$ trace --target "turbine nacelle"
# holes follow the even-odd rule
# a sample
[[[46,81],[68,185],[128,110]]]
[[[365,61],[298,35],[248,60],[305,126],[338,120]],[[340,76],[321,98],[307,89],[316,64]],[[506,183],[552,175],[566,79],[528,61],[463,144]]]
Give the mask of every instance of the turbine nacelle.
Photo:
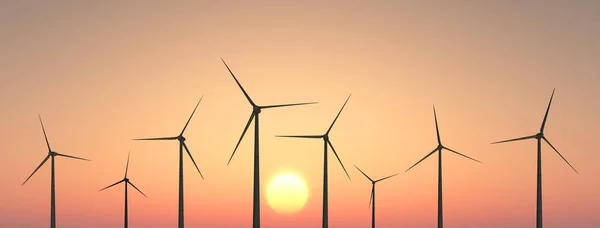
[[[192,162],[203,179],[203,176],[198,167],[191,154],[189,149],[185,143],[186,139],[183,135],[196,111],[200,103],[203,98],[203,96],[202,96],[196,105],[187,121],[182,130],[178,136],[167,137],[149,138],[144,138],[132,139],[135,140],[159,140],[163,141],[172,140],[178,140],[180,143],[180,153],[183,153],[185,150],[192,161]],[[178,209],[182,210],[181,207],[181,203],[179,204],[180,208]],[[180,169],[180,175],[182,171],[182,170],[183,169]],[[125,176],[126,178],[127,174],[126,172]],[[180,162],[180,167],[181,167],[181,163]],[[181,184],[181,180],[180,178],[180,182]]]
[[[184,136],[180,135],[178,136],[177,137],[177,141],[178,139],[181,143],[182,142],[186,141],[186,138]]]
[[[405,172],[409,171],[410,170],[417,165],[432,155],[436,152],[440,152],[440,156],[443,149],[444,149],[451,152],[469,159],[480,163],[482,162],[458,152],[442,145],[441,141],[441,137],[440,137],[438,124],[437,119],[437,115],[435,109],[435,105],[434,107],[434,118],[435,122],[437,139],[438,143],[437,147],[434,149],[424,157],[417,162],[406,170]],[[441,158],[438,162],[441,164]]]
[[[554,88],[553,91],[545,113],[541,128],[540,127],[540,132],[534,135],[510,139],[491,143],[493,144],[497,144],[502,143],[512,142],[531,139],[537,139],[539,143],[542,140],[546,142],[567,164],[578,174],[578,172],[567,160],[550,142],[544,135],[544,131],[552,101],[554,93]],[[541,151],[540,144],[538,144],[538,151]],[[537,157],[540,159],[542,158]]]
[[[54,156],[53,157],[58,155],[58,153],[53,151],[52,151],[48,152],[49,157],[50,156]]]
[[[275,136],[278,137],[301,138],[316,139],[323,139],[325,145],[325,149],[324,152],[327,153],[327,146],[329,146],[333,152],[344,171],[349,179],[351,180],[351,179],[348,173],[340,159],[329,138],[329,134],[330,132],[340,115],[348,101],[351,95],[349,95],[344,104],[334,119],[332,123],[327,130],[323,135],[289,135]],[[325,167],[327,167],[326,164]]]
[[[129,179],[128,178],[124,178],[123,181],[128,182],[129,182]]]
[[[261,113],[261,107],[256,105],[253,105],[253,113],[257,114]]]

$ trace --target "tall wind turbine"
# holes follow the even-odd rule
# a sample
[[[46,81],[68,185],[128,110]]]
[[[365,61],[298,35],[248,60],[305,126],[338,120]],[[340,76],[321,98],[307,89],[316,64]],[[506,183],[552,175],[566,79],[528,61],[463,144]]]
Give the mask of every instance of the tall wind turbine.
[[[55,156],[59,156],[76,159],[90,161],[90,160],[83,158],[76,157],[68,155],[62,154],[52,151],[50,146],[48,140],[42,121],[41,116],[38,115],[48,149],[48,154],[44,160],[41,163],[25,181],[22,185],[24,185],[40,168],[50,157],[51,161],[51,198],[50,221],[50,228],[56,228],[55,200],[55,170],[54,166],[55,162]]]
[[[179,190],[178,213],[178,228],[184,228],[184,204],[183,183],[183,147],[186,151],[197,170],[202,178],[204,179],[202,174],[194,160],[185,142],[186,138],[183,135],[197,108],[199,104],[203,97],[201,97],[181,132],[178,136],[170,137],[153,138],[149,138],[133,139],[136,140],[179,140]]]
[[[371,181],[372,185],[371,195],[370,200],[369,206],[371,206],[372,210],[372,228],[375,228],[375,185],[376,183],[386,179],[390,178],[399,174],[399,173],[392,175],[376,180],[371,179],[371,178],[358,167],[355,164],[355,166],[365,177]],[[372,206],[371,204],[372,201]]]
[[[449,151],[462,156],[471,160],[481,163],[481,162],[477,160],[444,146],[441,141],[440,136],[435,108],[433,105],[434,114],[434,118],[435,122],[438,145],[435,149],[428,154],[412,166],[405,171],[408,171],[427,158],[436,152],[440,152],[438,154],[438,228],[443,228],[443,218],[442,195],[442,149]]]
[[[331,130],[349,99],[351,95],[349,96],[328,129],[323,135],[297,135],[275,136],[278,137],[303,138],[314,139],[322,139],[324,144],[324,165],[323,188],[323,193],[322,226],[324,228],[328,228],[328,156],[327,149],[329,144],[340,164],[344,170],[350,180],[350,177],[333,146],[329,138],[329,134]]]
[[[235,81],[253,108],[253,111],[244,129],[240,138],[237,143],[231,156],[227,164],[229,165],[239,145],[250,125],[253,120],[255,121],[254,124],[255,128],[254,135],[254,167],[253,200],[253,228],[260,228],[260,191],[259,187],[260,183],[259,168],[259,115],[262,109],[266,109],[283,107],[313,104],[318,102],[299,103],[291,104],[280,104],[276,105],[260,106],[254,103],[247,93],[241,85],[230,69],[223,59],[221,59],[224,64]]]
[[[127,228],[128,226],[128,185],[130,185],[133,187],[144,196],[147,197],[145,194],[132,183],[130,181],[127,177],[129,161],[130,154],[129,152],[128,156],[125,174],[123,179],[115,183],[104,188],[99,190],[100,191],[110,188],[118,184],[123,183],[125,184],[125,190],[124,219],[124,227]]]
[[[554,88],[545,114],[540,130],[540,132],[534,135],[512,139],[491,143],[494,144],[523,140],[532,139],[537,139],[537,190],[536,213],[536,228],[543,228],[542,211],[542,182],[541,159],[541,142],[542,138],[578,175],[578,172],[565,158],[549,141],[544,135],[544,130],[555,89]]]

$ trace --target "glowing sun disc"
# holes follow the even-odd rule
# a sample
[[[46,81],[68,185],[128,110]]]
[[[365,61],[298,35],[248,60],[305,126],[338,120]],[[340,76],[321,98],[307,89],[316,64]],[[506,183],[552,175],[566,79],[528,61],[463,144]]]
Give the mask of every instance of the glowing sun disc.
[[[274,178],[268,185],[266,195],[269,206],[278,213],[285,214],[292,214],[297,212],[303,208],[308,198],[308,190],[304,182],[296,176],[292,174],[283,174]]]

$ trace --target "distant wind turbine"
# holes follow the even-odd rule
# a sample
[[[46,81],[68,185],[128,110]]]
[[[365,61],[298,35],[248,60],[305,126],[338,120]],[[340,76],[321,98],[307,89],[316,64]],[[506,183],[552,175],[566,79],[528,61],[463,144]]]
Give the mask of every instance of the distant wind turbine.
[[[438,224],[437,228],[443,228],[443,218],[442,195],[442,149],[444,149],[474,161],[481,163],[481,162],[477,160],[444,146],[441,142],[436,113],[435,106],[433,106],[435,123],[436,125],[436,130],[438,145],[435,149],[405,171],[408,171],[427,158],[433,154],[437,151],[438,152]]]
[[[51,194],[50,225],[51,228],[56,228],[55,200],[55,167],[54,169],[55,160],[54,162],[56,156],[60,156],[70,158],[89,161],[88,159],[76,157],[68,155],[62,154],[52,151],[50,146],[48,140],[42,121],[41,116],[38,115],[48,149],[48,154],[44,160],[41,163],[25,181],[22,185],[26,183],[49,158],[51,158]]]
[[[372,185],[372,187],[370,201],[369,205],[372,209],[372,228],[375,228],[375,185],[376,183],[386,179],[390,178],[399,174],[399,173],[392,175],[376,180],[371,179],[371,178],[358,167],[355,164],[355,166],[365,177],[371,181]],[[372,202],[372,206],[371,206],[371,202]]]
[[[124,214],[124,228],[128,228],[128,185],[130,185],[133,187],[144,196],[147,197],[145,194],[132,183],[130,181],[127,177],[129,161],[130,154],[129,152],[127,161],[125,174],[123,179],[115,183],[104,188],[99,190],[99,191],[103,191],[104,190],[112,187],[123,182],[124,184],[125,182],[125,195]]]
[[[186,151],[197,170],[202,178],[204,178],[188,148],[185,142],[186,138],[183,135],[197,108],[199,104],[203,97],[201,97],[194,109],[192,113],[181,132],[178,136],[170,137],[153,138],[149,138],[133,139],[134,140],[179,140],[179,190],[178,213],[178,228],[184,228],[184,205],[183,182],[183,147]]]
[[[293,106],[313,104],[318,102],[301,103],[289,104],[285,104],[262,106],[255,104],[241,85],[228,66],[223,59],[221,59],[224,64],[235,81],[253,108],[253,111],[244,129],[240,138],[237,143],[231,156],[227,164],[229,165],[239,145],[250,125],[253,120],[255,121],[254,124],[255,128],[254,135],[254,172],[253,195],[253,228],[260,228],[260,191],[259,187],[260,183],[259,166],[259,115],[263,109],[276,108],[289,106]]]
[[[340,164],[344,170],[344,171],[350,180],[350,177],[333,146],[329,138],[329,134],[335,123],[343,110],[351,95],[349,96],[328,129],[323,135],[291,135],[275,136],[278,137],[301,138],[316,139],[322,139],[324,144],[324,167],[323,188],[323,192],[322,227],[327,228],[328,226],[328,156],[327,149],[329,144]]]
[[[544,130],[555,89],[554,88],[545,114],[540,130],[540,132],[534,135],[512,139],[491,143],[494,144],[531,139],[537,139],[537,190],[536,213],[536,228],[543,228],[542,211],[542,182],[541,159],[541,142],[542,138],[578,175],[578,172],[566,159],[549,141],[544,135]]]

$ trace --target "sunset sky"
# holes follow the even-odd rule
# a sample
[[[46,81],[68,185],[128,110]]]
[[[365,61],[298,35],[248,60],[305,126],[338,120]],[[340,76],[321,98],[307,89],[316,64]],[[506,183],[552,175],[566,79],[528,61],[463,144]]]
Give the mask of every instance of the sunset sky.
[[[352,178],[350,182],[333,155],[329,153],[329,227],[351,228],[366,227],[370,224],[369,194],[372,185],[352,165],[357,165],[374,179],[400,172],[398,176],[377,184],[377,224],[381,227],[434,228],[437,218],[437,155],[429,158],[408,172],[403,172],[437,146],[432,106],[436,106],[442,142],[449,147],[481,161],[483,165],[450,153],[444,153],[444,222],[446,228],[529,228],[535,225],[536,163],[535,140],[496,145],[490,142],[538,133],[553,87],[556,91],[546,126],[546,136],[580,173],[576,174],[548,145],[542,145],[544,222],[545,228],[600,228],[600,153],[597,149],[600,109],[600,1],[523,1],[191,1],[8,1],[0,1],[0,141],[3,155],[0,166],[0,227],[48,227],[50,212],[50,163],[45,164],[24,186],[20,185],[48,154],[37,114],[43,119],[52,149],[59,153],[88,158],[91,162],[56,157],[57,224],[63,228],[99,228],[123,226],[123,185],[100,192],[98,190],[122,178],[128,151],[132,150],[128,176],[149,198],[130,191],[129,204],[130,227],[171,228],[177,224],[178,144],[174,141],[131,141],[137,137],[177,136],[201,95],[205,95],[186,131],[187,143],[205,178],[201,178],[188,158],[184,159],[186,226],[191,227],[252,227],[252,125],[230,165],[226,165],[252,109],[219,58],[224,58],[254,101],[261,105],[317,101],[316,105],[263,110],[260,121],[262,228],[306,228],[321,227],[323,159],[323,141],[273,137],[282,134],[324,134],[349,94],[353,94],[329,136]],[[294,173],[306,182],[309,196],[305,207],[294,215],[282,215],[270,208],[264,195],[268,182],[280,173]]]

